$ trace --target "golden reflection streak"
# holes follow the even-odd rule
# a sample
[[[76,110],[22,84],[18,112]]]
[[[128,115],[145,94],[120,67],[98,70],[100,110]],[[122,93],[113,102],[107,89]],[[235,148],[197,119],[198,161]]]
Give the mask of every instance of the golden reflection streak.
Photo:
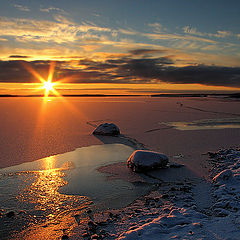
[[[77,222],[73,217],[73,213],[83,214],[91,202],[87,197],[81,196],[65,195],[58,192],[59,188],[68,183],[63,178],[65,175],[62,170],[67,170],[72,165],[66,164],[61,168],[56,168],[56,156],[52,156],[43,159],[43,166],[44,170],[39,171],[35,172],[36,176],[35,181],[28,187],[24,191],[21,197],[22,201],[30,202],[35,204],[35,210],[41,210],[46,217],[44,222],[36,222],[28,228],[16,235],[16,239],[22,239],[26,240],[37,239],[60,239],[63,233],[63,229],[67,229],[67,232],[71,232],[73,228],[78,226]],[[81,220],[81,222],[86,222],[88,218],[84,217]]]
[[[31,201],[35,202],[33,203],[38,203],[38,208],[42,210],[54,210],[56,213],[60,210],[58,209],[62,202],[62,198],[64,198],[64,195],[60,194],[57,190],[62,186],[63,186],[68,183],[67,182],[63,180],[64,175],[65,174],[58,169],[55,169],[55,156],[50,156],[52,157],[45,158],[43,163],[44,165],[44,170],[39,171],[37,175],[36,181],[30,186],[29,190]]]
[[[67,161],[62,168],[56,168],[55,165],[56,160],[56,156],[52,156],[43,159],[43,166],[44,170],[37,171],[35,180],[30,186],[25,189],[24,195],[26,200],[36,204],[37,209],[40,210],[51,212],[48,216],[49,220],[55,216],[60,212],[67,210],[72,207],[77,200],[80,201],[78,196],[65,195],[58,192],[59,188],[67,184],[67,182],[63,178],[65,175],[63,171],[68,170],[73,166],[69,163]],[[80,197],[80,199],[85,199],[85,197]]]

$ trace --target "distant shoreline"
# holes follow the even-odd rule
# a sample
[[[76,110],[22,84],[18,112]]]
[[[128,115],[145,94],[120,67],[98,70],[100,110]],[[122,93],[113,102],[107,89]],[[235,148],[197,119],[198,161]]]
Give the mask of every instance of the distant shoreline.
[[[112,94],[64,94],[60,96],[50,95],[48,97],[93,97],[219,97],[236,98],[240,98],[240,93],[227,93],[221,94],[217,93],[213,93],[207,94],[209,93],[190,94],[178,94],[164,93],[162,94],[148,94],[144,95],[136,94],[138,95],[132,94],[127,95],[123,94],[116,95]],[[5,94],[0,94],[0,98],[3,97],[44,97],[44,95],[23,95]]]
[[[53,95],[48,95],[47,97],[127,97],[131,96],[135,97],[136,96],[136,97],[141,96],[150,96],[152,95],[113,95],[97,94],[63,94],[59,96]],[[6,94],[2,94],[4,95],[0,95],[0,97],[45,97],[44,95],[16,95]]]

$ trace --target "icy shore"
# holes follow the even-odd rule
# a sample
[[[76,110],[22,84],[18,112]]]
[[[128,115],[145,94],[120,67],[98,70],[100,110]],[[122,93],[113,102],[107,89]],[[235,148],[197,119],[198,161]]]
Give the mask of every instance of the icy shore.
[[[240,231],[239,222],[240,224],[240,200],[240,192],[239,188],[240,180],[240,149],[230,149],[226,150],[221,150],[215,153],[209,153],[209,160],[213,166],[210,175],[212,181],[209,183],[203,183],[187,177],[184,181],[166,181],[156,184],[156,190],[137,200],[128,207],[118,210],[111,210],[96,214],[91,216],[90,227],[85,228],[83,235],[87,239],[105,239],[138,240],[173,239],[228,239],[235,240],[239,239]],[[201,207],[202,202],[205,196],[200,196],[207,194],[204,184],[208,184],[209,188],[209,197],[213,200],[208,202],[207,208]]]

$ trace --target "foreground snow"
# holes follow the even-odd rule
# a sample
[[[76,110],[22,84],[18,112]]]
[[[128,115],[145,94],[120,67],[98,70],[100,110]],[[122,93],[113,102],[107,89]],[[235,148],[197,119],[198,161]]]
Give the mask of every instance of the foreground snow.
[[[138,239],[217,239],[239,239],[240,231],[239,222],[240,224],[240,192],[239,188],[240,180],[240,151],[229,149],[231,150],[223,150],[214,154],[213,159],[216,163],[215,174],[216,174],[213,178],[213,191],[214,203],[209,210],[208,214],[199,212],[193,202],[190,194],[187,194],[189,198],[189,206],[184,206],[183,202],[178,202],[179,207],[170,203],[167,203],[162,206],[163,210],[158,217],[147,223],[142,224],[134,229],[129,229],[124,233],[122,233],[118,239],[127,239],[131,240]],[[186,196],[186,194],[181,194]]]
[[[240,180],[240,150],[222,150],[216,153],[209,153],[211,162],[214,167],[211,172],[212,183],[208,184],[212,199],[205,208],[200,206],[202,199],[207,193],[206,189],[207,183],[203,183],[187,178],[183,181],[163,182],[156,186],[156,190],[151,192],[150,194],[139,199],[129,206],[119,210],[111,210],[96,214],[91,219],[94,224],[94,228],[86,228],[85,237],[93,239],[143,240],[168,239],[205,239],[209,240],[216,239],[227,239],[235,240],[239,239],[240,233],[240,200],[240,192],[239,188]]]

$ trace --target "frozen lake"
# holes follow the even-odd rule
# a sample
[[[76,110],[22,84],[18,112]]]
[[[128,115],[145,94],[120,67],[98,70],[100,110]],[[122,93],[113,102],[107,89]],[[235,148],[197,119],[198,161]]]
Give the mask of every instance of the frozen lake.
[[[131,145],[124,143],[120,138],[96,137],[91,134],[95,126],[104,122],[113,122],[119,126],[122,134],[137,140],[148,148],[167,154],[171,160],[186,164],[195,174],[206,177],[208,173],[208,169],[204,153],[237,145],[240,140],[240,102],[228,99],[214,98],[168,98],[132,97],[74,98],[49,98],[46,102],[41,98],[0,98],[0,107],[2,114],[0,118],[0,141],[1,145],[0,158],[1,175],[0,182],[1,193],[0,198],[1,207],[5,212],[13,210],[18,212],[25,211],[24,221],[17,223],[20,228],[32,223],[39,224],[48,221],[55,221],[55,227],[59,230],[63,223],[68,226],[74,223],[69,220],[75,214],[83,214],[89,208],[102,209],[125,206],[138,197],[151,189],[151,185],[142,183],[137,177],[135,183],[119,178],[108,178],[110,173],[99,172],[98,167],[125,162],[134,149]],[[5,222],[1,222],[2,229],[7,233],[8,229],[4,227]],[[12,230],[17,230],[16,226],[12,226]],[[113,172],[119,171],[113,168]]]
[[[103,122],[113,122],[119,126],[122,133],[134,138],[143,143],[156,150],[164,152],[169,155],[175,155],[184,152],[187,146],[187,152],[201,152],[206,150],[206,141],[208,142],[207,146],[209,150],[225,146],[230,146],[239,142],[240,136],[239,122],[240,114],[240,102],[217,98],[187,98],[163,97],[159,98],[143,97],[70,97],[66,98],[49,98],[47,102],[42,98],[0,98],[0,105],[1,114],[0,119],[0,142],[1,146],[0,159],[0,168],[6,167],[62,153],[68,152],[80,147],[102,144],[101,140],[91,135],[94,128],[93,126]],[[197,127],[206,121],[213,126],[204,130],[182,131],[166,124],[174,122],[177,123],[182,123]],[[229,123],[223,127],[224,123],[221,124],[222,119],[231,120],[233,124]],[[212,124],[217,122],[218,129]]]

